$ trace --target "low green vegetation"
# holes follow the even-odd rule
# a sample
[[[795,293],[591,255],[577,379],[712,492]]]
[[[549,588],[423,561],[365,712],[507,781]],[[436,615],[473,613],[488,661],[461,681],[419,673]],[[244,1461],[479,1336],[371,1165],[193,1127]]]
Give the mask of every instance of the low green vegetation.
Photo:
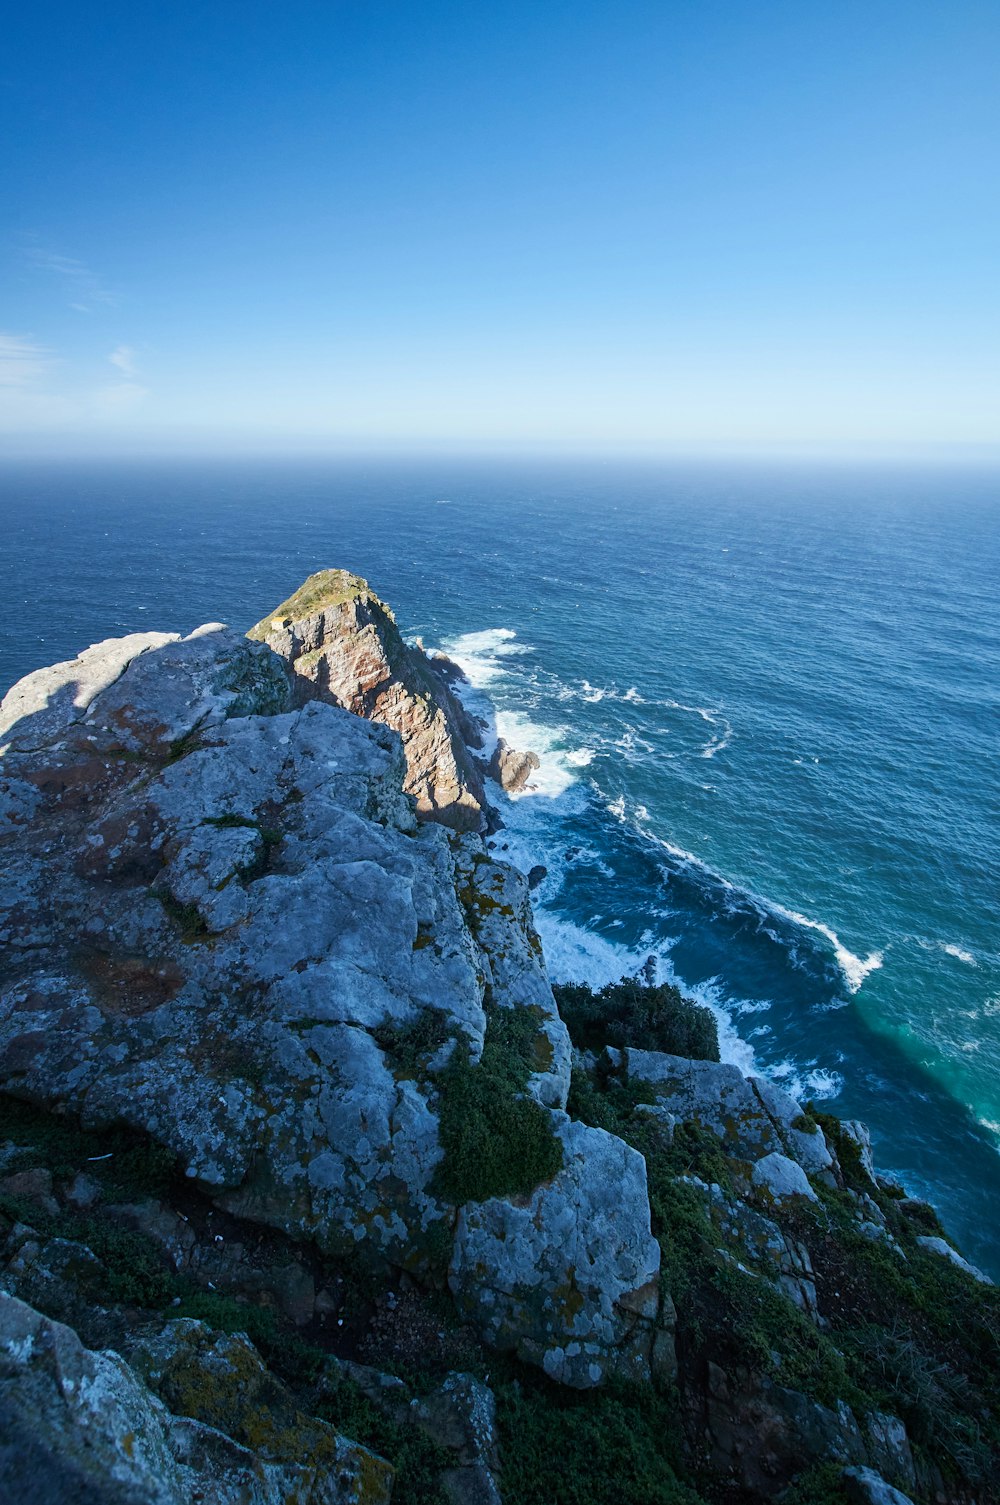
[[[372,1036],[389,1057],[398,1080],[410,1078],[424,1081],[428,1079],[430,1062],[452,1037],[449,1020],[445,1014],[429,1008],[421,1008],[409,1019],[402,1021],[386,1021],[371,1030]]]
[[[663,1505],[704,1505],[700,1496],[680,1481],[675,1466],[682,1454],[682,1439],[677,1419],[676,1396],[656,1392],[652,1387],[611,1384],[599,1391],[574,1392],[527,1374],[497,1385],[498,1418],[504,1441],[503,1485],[505,1498],[520,1505]]]
[[[81,1170],[99,1182],[109,1200],[126,1201],[165,1195],[179,1176],[177,1156],[123,1126],[85,1130],[74,1117],[51,1113],[14,1098],[0,1095],[0,1140],[33,1151],[29,1164],[45,1166],[58,1179],[67,1179]]]
[[[551,1114],[525,1093],[534,1062],[540,1019],[532,1009],[508,1009],[492,1006],[487,1009],[487,1031],[481,1060],[474,1065],[461,1041],[439,1077],[439,1137],[445,1155],[434,1180],[434,1192],[456,1205],[506,1195],[526,1195],[559,1172],[563,1163],[562,1148],[553,1131]]]
[[[716,1020],[709,1009],[686,998],[670,984],[649,986],[636,979],[625,979],[596,993],[584,986],[558,984],[553,989],[560,1012],[576,1047],[597,1052],[606,1046],[635,1048],[718,1062],[720,1056]]]
[[[247,634],[251,639],[264,640],[273,629],[272,622],[285,620],[294,621],[301,620],[328,608],[344,604],[360,596],[376,599],[364,579],[343,570],[327,569],[310,575],[294,594],[269,613]]]
[[[178,928],[184,942],[195,942],[208,936],[208,927],[196,904],[192,903],[184,904],[175,899],[168,890],[154,890],[154,896],[161,904],[165,912]]]

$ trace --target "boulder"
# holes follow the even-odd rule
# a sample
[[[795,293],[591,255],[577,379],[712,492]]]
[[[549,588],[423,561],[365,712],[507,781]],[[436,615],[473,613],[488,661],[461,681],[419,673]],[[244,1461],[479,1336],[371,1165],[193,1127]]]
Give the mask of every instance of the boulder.
[[[640,1154],[604,1131],[555,1115],[565,1163],[553,1180],[517,1202],[500,1199],[465,1206],[460,1213],[449,1279],[458,1306],[498,1348],[515,1349],[522,1357],[541,1364],[548,1376],[581,1389],[600,1383],[609,1371],[633,1378],[647,1377],[659,1303],[659,1246],[650,1231],[645,1162]]]
[[[488,774],[509,794],[518,793],[525,787],[532,773],[540,767],[540,760],[537,754],[532,751],[520,751],[512,748],[501,736],[498,740],[488,766]]]
[[[814,1201],[818,1199],[801,1166],[784,1154],[773,1152],[754,1163],[751,1178],[752,1184],[765,1199],[775,1202],[798,1198]]]
[[[654,1087],[659,1102],[680,1122],[691,1122],[717,1135],[726,1154],[750,1164],[774,1153],[791,1159],[808,1175],[830,1171],[833,1161],[821,1130],[806,1120],[798,1103],[791,1095],[762,1078],[747,1076],[734,1064],[689,1059],[661,1053],[628,1048],[623,1051],[609,1051],[609,1056],[629,1080],[638,1080]]]
[[[845,1499],[853,1505],[913,1505],[912,1500],[884,1480],[880,1474],[868,1467],[855,1467],[844,1470],[840,1477]]]

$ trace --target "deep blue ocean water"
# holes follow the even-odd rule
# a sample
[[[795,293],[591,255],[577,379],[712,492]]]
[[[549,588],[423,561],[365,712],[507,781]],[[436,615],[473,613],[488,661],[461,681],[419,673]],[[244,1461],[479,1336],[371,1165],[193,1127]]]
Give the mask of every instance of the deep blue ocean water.
[[[872,1127],[878,1162],[935,1203],[968,1257],[1000,1276],[1000,797],[997,738],[1000,707],[1000,477],[974,471],[421,462],[11,466],[0,469],[4,622],[0,640],[0,688],[101,638],[147,627],[185,631],[209,619],[249,627],[315,569],[342,565],[365,575],[394,608],[403,630],[455,655],[496,708],[501,732],[543,756],[536,788],[510,806],[498,845],[522,864],[543,862],[550,873],[535,897],[552,975],[603,983],[657,954],[661,973],[718,1008],[728,1055]]]

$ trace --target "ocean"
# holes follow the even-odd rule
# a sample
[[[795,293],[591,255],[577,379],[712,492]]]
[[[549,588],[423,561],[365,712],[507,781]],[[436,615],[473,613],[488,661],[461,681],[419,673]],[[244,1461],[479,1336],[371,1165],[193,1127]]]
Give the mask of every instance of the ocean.
[[[1000,701],[1000,475],[970,469],[459,461],[418,461],[10,464],[0,469],[4,625],[0,638],[0,688],[103,637],[152,628],[186,631],[210,619],[248,628],[314,570],[337,565],[362,573],[393,607],[403,632],[446,651],[466,668],[478,704],[510,742],[540,753],[533,788],[505,805],[497,853],[548,870],[534,900],[552,978],[604,984],[656,957],[659,974],[717,1011],[725,1055],[834,1112],[870,1124],[878,1164],[935,1204],[966,1256],[1000,1278],[1000,791],[997,756]]]

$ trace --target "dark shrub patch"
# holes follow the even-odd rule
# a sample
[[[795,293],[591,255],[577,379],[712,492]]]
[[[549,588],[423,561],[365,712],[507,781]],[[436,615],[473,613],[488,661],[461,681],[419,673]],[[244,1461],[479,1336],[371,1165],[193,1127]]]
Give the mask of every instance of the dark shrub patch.
[[[505,1497],[522,1505],[653,1505],[700,1505],[699,1496],[678,1481],[671,1461],[680,1457],[681,1443],[671,1398],[656,1394],[650,1387],[614,1385],[582,1395],[525,1377],[497,1387],[498,1411],[503,1447],[503,1482]]]
[[[573,985],[556,985],[553,990],[562,1017],[576,1047],[600,1051],[606,1045],[644,1049],[692,1058],[719,1061],[718,1028],[711,1010],[686,998],[672,985],[649,986],[635,979],[627,979],[594,993],[589,988]]]

